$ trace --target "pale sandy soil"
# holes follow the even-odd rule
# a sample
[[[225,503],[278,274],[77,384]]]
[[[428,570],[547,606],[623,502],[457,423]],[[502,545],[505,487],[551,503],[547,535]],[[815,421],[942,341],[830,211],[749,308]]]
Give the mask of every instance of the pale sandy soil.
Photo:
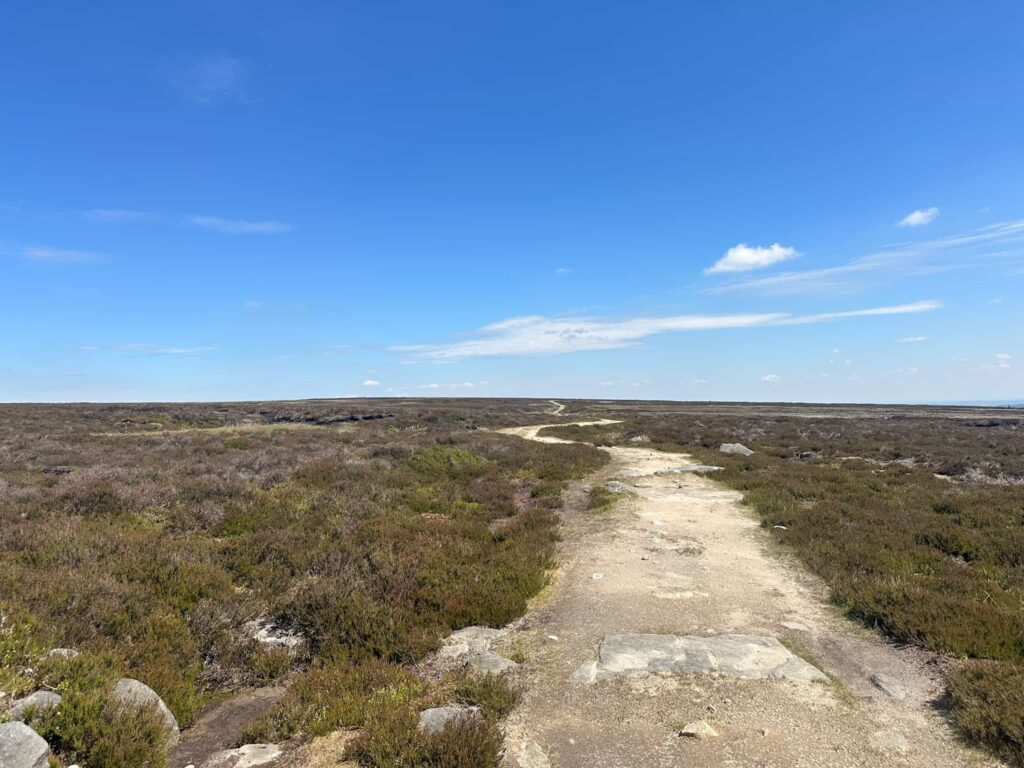
[[[544,766],[543,757],[515,758],[534,740],[557,768],[615,768],[686,766],[986,766],[999,764],[958,742],[937,704],[943,691],[937,658],[916,649],[898,648],[844,619],[829,607],[823,586],[773,546],[735,493],[698,474],[653,474],[687,462],[688,457],[637,447],[608,449],[613,461],[591,484],[620,476],[633,493],[604,512],[582,512],[586,497],[578,487],[568,502],[560,567],[553,585],[505,641],[525,651],[527,659],[518,672],[525,690],[523,702],[507,723],[510,765]],[[682,635],[753,634],[777,637],[835,679],[831,684],[770,680],[735,680],[706,675],[637,678],[584,684],[569,681],[575,669],[595,659],[600,639],[616,633],[656,633]],[[886,697],[868,678],[877,672],[892,676],[908,690],[902,701]],[[717,738],[693,739],[677,735],[682,724],[704,718],[719,734]],[[528,439],[553,440],[536,435],[542,426],[504,430]]]

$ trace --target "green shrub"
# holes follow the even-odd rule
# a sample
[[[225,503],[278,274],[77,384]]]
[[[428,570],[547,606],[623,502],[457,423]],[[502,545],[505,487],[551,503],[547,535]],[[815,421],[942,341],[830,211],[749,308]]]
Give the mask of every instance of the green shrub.
[[[949,675],[948,690],[954,718],[961,730],[970,738],[985,745],[997,754],[1016,765],[1024,765],[1024,666],[1005,662],[975,661],[961,664]]]

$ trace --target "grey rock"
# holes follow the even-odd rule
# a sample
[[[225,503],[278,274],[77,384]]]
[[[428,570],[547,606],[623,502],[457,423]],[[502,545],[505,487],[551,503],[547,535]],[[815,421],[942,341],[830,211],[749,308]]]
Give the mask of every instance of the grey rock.
[[[598,680],[649,674],[664,676],[687,674],[719,674],[730,677],[749,679],[776,678],[800,681],[826,681],[827,677],[818,669],[791,653],[776,638],[752,635],[684,636],[645,634],[606,636],[600,644],[594,678]]]
[[[203,764],[203,768],[253,768],[271,763],[283,754],[283,748],[275,744],[249,744],[233,749],[223,750],[212,755]]]
[[[28,726],[21,722],[12,721],[0,724],[0,767],[5,768],[47,768],[48,764],[49,747],[46,741]]]
[[[294,653],[304,644],[305,639],[300,635],[278,626],[268,618],[264,617],[246,623],[242,629],[251,634],[252,639],[261,644],[270,648],[284,648]]]
[[[452,642],[457,643],[461,642],[472,643],[480,642],[489,643],[505,634],[504,630],[483,626],[469,626],[456,631],[449,635],[446,642]]]
[[[512,763],[517,768],[551,768],[551,762],[542,747],[535,741],[531,739],[525,739],[508,745],[508,753]]]
[[[429,733],[440,733],[451,723],[464,719],[482,719],[480,707],[451,705],[431,708],[421,711],[418,726],[419,730]]]
[[[720,466],[693,463],[670,468],[657,472],[658,475],[691,473],[704,474],[724,469]]]
[[[511,660],[489,651],[472,655],[466,660],[466,666],[471,669],[479,673],[491,675],[494,674],[501,674],[516,668],[518,664]]]
[[[169,733],[169,746],[176,745],[180,737],[180,732],[178,724],[173,714],[155,691],[140,681],[129,678],[121,678],[116,684],[113,691],[114,698],[124,706],[145,707],[154,707],[164,722]]]
[[[9,712],[10,720],[24,721],[29,713],[39,714],[55,708],[60,705],[62,698],[59,694],[51,691],[40,690],[19,699],[14,702]]]
[[[709,724],[704,720],[698,720],[684,726],[679,733],[680,736],[698,739],[713,738],[719,737],[717,731]]]
[[[904,754],[910,751],[910,745],[905,736],[897,731],[891,730],[881,730],[873,733],[869,738],[869,745],[877,751],[885,753],[895,753]]]
[[[739,443],[725,443],[720,446],[720,452],[728,454],[735,454],[745,456],[753,455],[754,451]]]
[[[66,648],[54,648],[47,652],[46,657],[49,658],[58,658],[71,659],[80,655],[80,652],[74,649]]]
[[[620,482],[613,480],[605,483],[604,487],[608,490],[615,493],[627,493],[631,491],[630,487]]]
[[[870,680],[874,686],[884,693],[888,697],[898,700],[904,699],[907,694],[907,690],[900,681],[893,677],[882,673],[876,673],[870,676]]]

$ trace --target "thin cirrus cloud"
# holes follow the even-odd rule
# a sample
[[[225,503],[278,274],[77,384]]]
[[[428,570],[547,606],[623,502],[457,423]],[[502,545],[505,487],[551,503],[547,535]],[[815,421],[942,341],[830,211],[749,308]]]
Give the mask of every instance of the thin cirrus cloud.
[[[780,377],[776,374],[772,373],[773,374],[768,374],[761,377],[762,382],[772,383],[776,383],[780,381]]]
[[[250,68],[247,63],[236,57],[222,53],[208,53],[188,58],[173,65],[173,74],[171,78],[180,91],[190,99],[203,104],[225,101],[247,101]]]
[[[775,243],[767,247],[751,246],[741,243],[728,249],[724,255],[713,265],[705,270],[706,274],[742,272],[764,268],[780,262],[796,258],[800,254],[793,248]]]
[[[908,304],[804,315],[781,313],[715,315],[691,315],[660,317],[641,317],[615,321],[609,321],[586,317],[572,318],[549,318],[541,316],[516,317],[486,326],[471,334],[470,338],[447,343],[397,346],[391,349],[438,361],[489,356],[547,356],[576,352],[615,349],[634,346],[647,337],[670,332],[810,324],[852,318],[917,313],[935,310],[943,306],[937,301],[929,300]]]
[[[79,351],[110,351],[141,355],[164,355],[183,356],[200,354],[214,351],[216,347],[208,346],[193,346],[189,347],[179,346],[164,346],[147,343],[125,342],[109,346],[105,346],[90,344],[79,345]]]
[[[99,262],[104,260],[104,256],[95,252],[73,249],[34,246],[23,248],[20,253],[22,258],[29,261],[56,263],[82,263]]]
[[[884,279],[890,281],[895,277],[911,277],[979,267],[993,268],[1001,266],[1011,271],[1024,267],[1024,218],[995,224],[961,234],[893,246],[832,267],[791,271],[760,277],[743,277],[705,289],[706,293],[748,292],[772,296],[807,294],[841,294],[863,289]]]
[[[191,225],[206,229],[217,231],[226,234],[278,234],[290,231],[292,227],[287,223],[271,220],[255,221],[240,219],[230,219],[214,216],[198,215],[189,217],[186,221]]]
[[[937,218],[940,212],[938,207],[932,207],[925,209],[917,209],[908,214],[898,222],[898,226],[914,228],[929,224]]]
[[[138,221],[151,218],[151,214],[143,211],[129,209],[97,208],[84,212],[83,217],[89,221],[106,223],[121,222]]]
[[[909,336],[896,339],[896,343],[900,343],[904,344],[925,342],[928,338],[924,336]]]

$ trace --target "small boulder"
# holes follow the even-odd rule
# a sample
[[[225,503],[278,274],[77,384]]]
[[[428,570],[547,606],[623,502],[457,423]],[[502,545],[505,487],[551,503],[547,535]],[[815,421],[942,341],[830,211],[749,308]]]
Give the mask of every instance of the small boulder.
[[[50,750],[47,742],[30,727],[21,722],[15,721],[0,724],[0,765],[4,768],[47,768]]]
[[[885,753],[893,753],[904,754],[910,751],[910,744],[904,735],[897,731],[893,730],[881,730],[873,733],[869,738],[869,743],[871,747],[880,752]]]
[[[718,734],[713,727],[704,720],[699,720],[694,722],[687,724],[678,732],[680,736],[697,739],[716,738]]]
[[[482,716],[480,708],[475,706],[469,706],[449,705],[423,710],[420,714],[418,727],[420,731],[431,733],[441,733],[450,723],[464,719],[480,720]]]
[[[38,714],[55,708],[61,704],[62,697],[53,691],[40,690],[14,701],[9,713],[10,720],[24,721],[27,715],[34,713]]]
[[[605,483],[604,487],[608,490],[615,493],[627,493],[632,490],[627,485],[615,480]]]
[[[725,443],[720,446],[720,452],[728,454],[733,454],[745,456],[753,455],[754,451],[739,443]]]
[[[140,681],[129,678],[120,678],[114,688],[113,695],[123,706],[133,706],[138,708],[149,707],[154,707],[166,725],[169,735],[168,746],[174,746],[180,738],[180,732],[178,724],[173,714],[155,691]]]
[[[74,649],[66,648],[54,648],[46,653],[46,658],[55,658],[72,659],[78,656],[80,652]]]
[[[489,651],[481,653],[475,654],[469,657],[466,662],[466,666],[476,672],[483,674],[492,675],[501,674],[516,668],[518,664],[510,659],[501,656],[492,652]]]
[[[203,768],[253,768],[271,763],[283,754],[283,749],[275,744],[248,744],[237,748],[220,751],[215,753],[203,764]]]
[[[876,673],[870,676],[871,683],[888,697],[898,700],[904,699],[907,694],[907,690],[900,681],[893,677],[882,673]]]

